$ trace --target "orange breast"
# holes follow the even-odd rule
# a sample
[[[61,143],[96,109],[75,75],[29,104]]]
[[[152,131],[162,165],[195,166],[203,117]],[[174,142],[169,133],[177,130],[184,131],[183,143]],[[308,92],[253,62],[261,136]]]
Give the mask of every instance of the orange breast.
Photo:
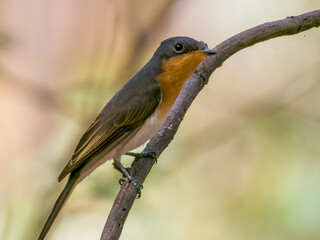
[[[159,75],[157,79],[161,87],[163,93],[162,97],[162,101],[159,106],[157,110],[160,115],[159,117],[164,117],[162,116],[167,115],[175,101],[181,90],[184,84],[192,74],[201,62],[208,54],[203,52],[196,51],[185,54],[162,61],[162,68],[163,72]]]

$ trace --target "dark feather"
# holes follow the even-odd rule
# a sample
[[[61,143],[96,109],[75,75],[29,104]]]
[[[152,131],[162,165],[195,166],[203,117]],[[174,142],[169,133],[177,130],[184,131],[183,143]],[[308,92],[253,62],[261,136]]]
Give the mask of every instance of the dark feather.
[[[92,157],[108,147],[112,145],[113,146],[120,141],[131,132],[140,127],[151,114],[155,111],[161,100],[161,90],[159,85],[155,79],[149,80],[148,87],[139,86],[141,82],[141,73],[139,73],[130,81],[114,96],[87,130],[81,138],[77,146],[71,159],[61,173],[58,179],[60,181],[68,174],[76,169],[87,161]],[[143,80],[142,83],[146,83]]]

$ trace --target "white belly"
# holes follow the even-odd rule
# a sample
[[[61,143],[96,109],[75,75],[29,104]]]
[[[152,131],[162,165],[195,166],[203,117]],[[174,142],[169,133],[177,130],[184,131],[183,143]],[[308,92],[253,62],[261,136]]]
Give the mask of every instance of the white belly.
[[[162,126],[166,119],[166,115],[162,118],[157,118],[157,111],[151,115],[145,122],[137,131],[137,132],[126,138],[111,149],[107,149],[98,155],[91,159],[81,171],[80,173],[81,177],[79,178],[79,182],[87,176],[94,170],[99,166],[108,160],[113,159],[120,162],[122,155],[140,146],[146,142],[155,135]]]
[[[112,157],[116,159],[116,160],[120,160],[122,155],[142,145],[155,135],[163,125],[166,118],[161,119],[157,118],[157,112],[156,112],[151,115],[136,133],[136,134],[131,137],[128,141],[124,141],[121,143],[116,147],[117,151],[116,155]]]

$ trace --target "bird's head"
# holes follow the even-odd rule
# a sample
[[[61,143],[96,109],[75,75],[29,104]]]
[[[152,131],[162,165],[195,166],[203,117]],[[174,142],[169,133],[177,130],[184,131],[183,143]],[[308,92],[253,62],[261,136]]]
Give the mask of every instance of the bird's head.
[[[183,85],[192,74],[204,58],[211,55],[216,53],[216,51],[212,49],[208,49],[207,44],[201,41],[196,40],[188,37],[173,37],[163,41],[156,51],[153,57],[155,62],[151,63],[158,66],[161,68],[160,73],[156,78],[161,87],[163,95],[163,105],[167,102],[167,109],[170,109],[172,105],[179,93]]]
[[[216,53],[216,51],[207,47],[207,44],[202,41],[198,41],[192,38],[186,37],[173,37],[163,41],[156,51],[153,58],[156,59],[157,63],[161,65],[161,68],[164,74],[170,75],[172,77],[177,79],[173,80],[186,81],[191,75],[204,58],[211,55]]]
[[[188,54],[187,56],[191,57],[195,55],[203,56],[203,57],[211,55],[216,53],[216,51],[212,49],[208,49],[207,44],[202,41],[198,41],[192,38],[188,37],[173,37],[167,39],[163,41],[156,51],[154,56],[156,56],[163,60],[167,60],[173,58],[181,56]]]

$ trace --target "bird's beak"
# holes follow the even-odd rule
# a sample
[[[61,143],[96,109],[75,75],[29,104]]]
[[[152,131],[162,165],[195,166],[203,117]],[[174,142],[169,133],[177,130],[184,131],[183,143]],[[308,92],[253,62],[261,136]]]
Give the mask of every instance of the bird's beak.
[[[217,52],[215,50],[206,48],[207,49],[199,50],[199,52],[202,52],[210,54],[216,54]]]

